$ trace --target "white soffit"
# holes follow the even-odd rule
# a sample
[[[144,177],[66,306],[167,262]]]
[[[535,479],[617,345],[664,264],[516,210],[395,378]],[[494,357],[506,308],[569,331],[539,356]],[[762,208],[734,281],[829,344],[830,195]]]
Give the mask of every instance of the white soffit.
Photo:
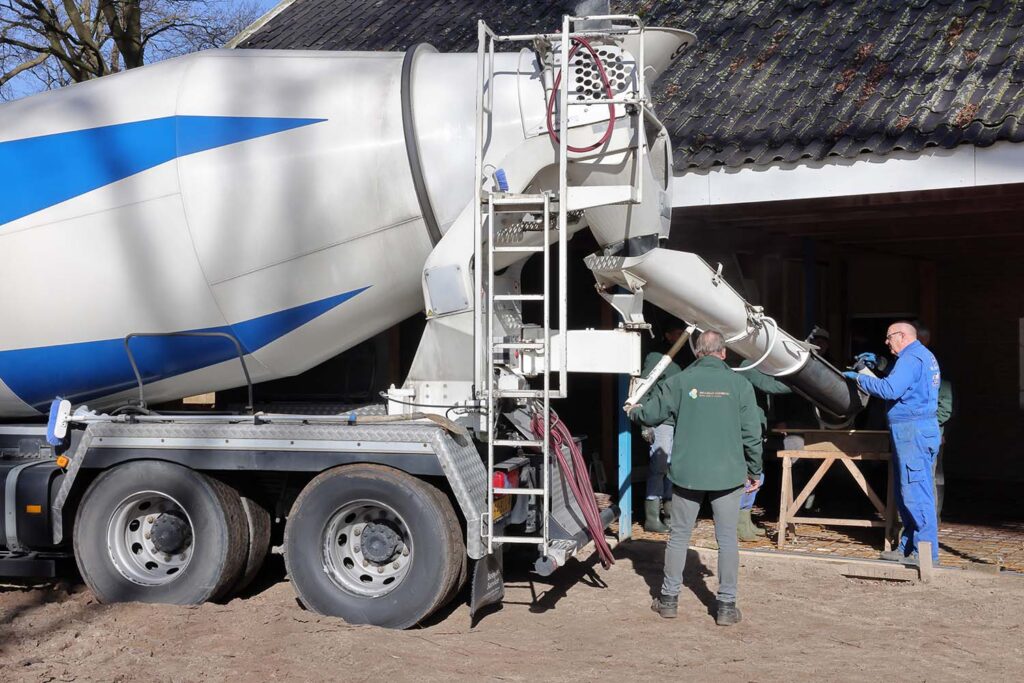
[[[943,189],[1024,182],[1024,144],[1003,141],[986,148],[964,145],[951,149],[932,148],[919,153],[895,152],[887,156],[865,155],[852,159],[831,159],[793,164],[777,164],[726,169],[721,167],[675,175],[673,185],[673,207],[717,205]]]

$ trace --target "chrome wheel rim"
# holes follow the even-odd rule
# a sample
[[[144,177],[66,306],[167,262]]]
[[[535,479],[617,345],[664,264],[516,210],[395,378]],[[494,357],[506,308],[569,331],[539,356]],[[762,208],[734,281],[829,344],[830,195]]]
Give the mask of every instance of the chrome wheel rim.
[[[169,495],[154,491],[142,491],[127,497],[116,506],[107,524],[107,544],[112,563],[122,576],[133,583],[145,586],[166,585],[176,580],[184,573],[194,554],[194,525],[182,505]]]
[[[344,591],[361,597],[380,598],[395,590],[408,575],[414,556],[411,534],[405,520],[391,507],[376,501],[361,500],[348,503],[333,514],[324,527],[322,546],[324,569],[333,582]]]

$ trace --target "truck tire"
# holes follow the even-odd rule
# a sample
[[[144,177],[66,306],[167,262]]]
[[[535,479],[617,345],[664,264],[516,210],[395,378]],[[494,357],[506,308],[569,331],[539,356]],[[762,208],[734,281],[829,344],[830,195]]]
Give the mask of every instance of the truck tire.
[[[468,578],[468,557],[466,553],[461,527],[456,535],[462,551],[458,559],[458,567],[456,572],[452,573],[450,584],[432,612],[437,609],[449,603],[458,593],[465,584]],[[435,487],[430,486],[430,491],[435,497],[438,505],[451,508],[451,503],[445,494]]]
[[[448,499],[436,488],[399,470],[379,465],[360,464],[340,467],[321,473],[306,486],[293,505],[285,529],[285,559],[289,577],[303,605],[318,613],[340,617],[353,624],[370,624],[392,628],[409,628],[424,619],[454,594],[464,562],[465,548],[458,519]]]
[[[231,589],[230,594],[235,595],[245,590],[251,583],[263,565],[269,550],[271,535],[271,517],[268,511],[262,506],[249,498],[241,497],[241,503],[246,517],[248,532],[248,549],[244,567],[241,575],[235,586]]]
[[[87,489],[77,512],[74,531],[74,553],[82,578],[102,603],[133,601],[193,605],[220,598],[239,580],[245,565],[249,543],[247,519],[237,492],[226,484],[180,465],[158,461],[131,461],[104,472]]]

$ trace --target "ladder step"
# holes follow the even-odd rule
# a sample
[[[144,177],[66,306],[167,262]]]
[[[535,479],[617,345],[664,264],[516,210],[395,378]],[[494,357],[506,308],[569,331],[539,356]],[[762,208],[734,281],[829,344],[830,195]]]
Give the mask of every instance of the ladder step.
[[[524,390],[497,390],[493,393],[496,397],[509,398],[542,398],[544,394],[543,390],[526,389]]]
[[[544,495],[544,490],[540,488],[495,488],[493,492],[497,495]]]
[[[504,536],[496,536],[491,539],[493,543],[508,543],[542,545],[544,542],[542,537],[526,537]]]
[[[543,442],[539,440],[513,440],[496,439],[491,442],[496,447],[506,446],[507,447],[524,447],[543,448]]]
[[[547,298],[542,294],[502,294],[493,296],[495,301],[543,301]]]
[[[522,350],[544,350],[544,342],[502,342],[493,344],[492,348],[496,350],[505,350],[509,349]]]
[[[627,98],[625,99],[594,99],[570,101],[569,104],[574,105],[624,105],[631,104],[643,107],[646,103],[643,99],[631,98]]]
[[[492,250],[496,253],[540,253],[544,251],[544,246],[495,246]]]
[[[544,204],[545,195],[541,194],[525,194],[504,193],[500,194],[489,194],[489,201],[496,206],[508,205],[513,206],[517,206],[527,204]]]

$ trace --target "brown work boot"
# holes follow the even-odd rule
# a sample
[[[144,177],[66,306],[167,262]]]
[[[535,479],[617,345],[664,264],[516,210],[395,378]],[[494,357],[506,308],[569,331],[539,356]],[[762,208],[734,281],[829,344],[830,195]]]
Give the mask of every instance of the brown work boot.
[[[678,599],[678,595],[674,596],[668,596],[663,594],[653,599],[651,609],[659,614],[663,618],[669,619],[677,617]]]

